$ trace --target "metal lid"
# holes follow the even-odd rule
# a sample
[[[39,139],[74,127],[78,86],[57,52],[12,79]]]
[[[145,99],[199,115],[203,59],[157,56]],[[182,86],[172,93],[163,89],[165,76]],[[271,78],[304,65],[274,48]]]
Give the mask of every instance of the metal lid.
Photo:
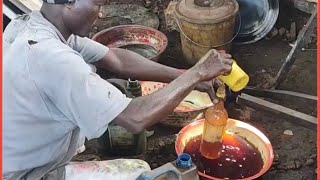
[[[235,15],[238,11],[239,7],[238,3],[234,0],[181,0],[176,6],[176,14],[179,18],[191,23],[202,24],[207,24],[218,23],[230,17]]]
[[[277,20],[279,12],[279,0],[236,0],[239,4],[239,9],[241,18],[240,22],[239,18],[235,21],[238,23],[241,22],[241,28],[239,33],[233,42],[236,44],[248,44],[253,43],[258,41],[267,35],[273,27]]]

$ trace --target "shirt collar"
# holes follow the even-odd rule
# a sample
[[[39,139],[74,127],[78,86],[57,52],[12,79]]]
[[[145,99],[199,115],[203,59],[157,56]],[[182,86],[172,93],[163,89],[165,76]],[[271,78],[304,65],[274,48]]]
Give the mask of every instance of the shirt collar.
[[[32,24],[35,23],[39,26],[34,26],[38,28],[40,28],[38,27],[45,29],[49,29],[53,30],[53,31],[63,43],[67,44],[67,40],[66,40],[58,29],[50,22],[44,17],[40,11],[32,11],[34,12],[30,13],[30,17],[31,17],[29,22],[31,26],[29,27],[32,27]]]

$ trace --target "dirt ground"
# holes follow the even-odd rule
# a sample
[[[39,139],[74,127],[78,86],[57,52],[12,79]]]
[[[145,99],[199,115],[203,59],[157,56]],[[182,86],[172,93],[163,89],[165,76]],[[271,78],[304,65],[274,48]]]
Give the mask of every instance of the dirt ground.
[[[272,168],[260,179],[267,180],[309,180],[316,179],[317,145],[317,132],[288,122],[283,118],[274,114],[256,110],[234,104],[230,104],[227,108],[231,118],[242,120],[253,125],[265,133],[272,143],[275,153],[275,160]],[[239,46],[233,45],[232,54],[242,68],[249,74],[251,79],[250,85],[258,87],[267,87],[278,72],[284,60],[291,48],[288,42],[279,37],[275,37],[270,39],[264,39],[260,41],[249,45]],[[312,95],[317,95],[317,66],[316,44],[314,43],[305,48],[309,49],[298,55],[297,60],[289,74],[287,80],[279,87],[282,89],[304,93]],[[156,133],[148,139],[148,144],[147,153],[137,157],[147,161],[153,169],[176,159],[174,148],[175,134],[179,132],[179,129],[158,125],[152,128]],[[149,8],[159,16],[160,20],[160,30],[166,34],[169,40],[169,45],[161,60],[161,63],[178,68],[187,68],[182,57],[179,35],[177,32],[166,32],[163,11],[171,0],[162,0],[158,1],[152,0]],[[280,1],[280,15],[275,27],[278,28],[284,27],[290,29],[291,22],[296,22],[298,31],[302,28],[310,15],[299,11],[285,1]],[[87,143],[87,149],[82,155],[96,154],[98,159],[111,159],[107,156],[96,152],[93,140],[92,142]],[[116,1],[111,1],[108,3],[131,3],[143,5],[143,0],[120,0]],[[315,116],[316,112],[316,108],[314,105],[308,113]],[[284,130],[291,130],[294,135],[284,135]],[[291,104],[292,106],[307,107],[305,104]]]

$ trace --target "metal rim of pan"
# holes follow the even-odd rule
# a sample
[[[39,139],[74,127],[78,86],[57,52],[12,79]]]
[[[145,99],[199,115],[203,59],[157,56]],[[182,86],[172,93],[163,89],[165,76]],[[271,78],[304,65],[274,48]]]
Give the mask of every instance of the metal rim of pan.
[[[232,43],[240,45],[249,44],[250,44],[258,41],[265,37],[271,30],[275,24],[278,18],[279,12],[279,0],[254,0],[256,1],[248,0],[237,0],[239,4],[239,8],[241,19],[241,28],[239,33]],[[256,23],[249,26],[249,28],[244,29],[243,27],[248,24],[253,22],[246,22],[245,20],[249,18],[245,17],[246,13],[250,14],[250,7],[257,7],[254,5],[260,5],[258,4],[253,5],[253,3],[258,3],[256,2],[261,2],[260,7],[263,7],[258,10],[255,11],[258,12],[263,12],[264,16],[262,18],[258,19]],[[236,23],[240,22],[237,18]],[[250,16],[251,16],[252,19],[252,13]]]

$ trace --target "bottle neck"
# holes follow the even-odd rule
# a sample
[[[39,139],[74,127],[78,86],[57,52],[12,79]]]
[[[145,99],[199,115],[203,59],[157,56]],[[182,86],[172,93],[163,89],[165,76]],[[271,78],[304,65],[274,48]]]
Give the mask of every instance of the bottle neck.
[[[127,84],[127,90],[131,93],[132,97],[135,97],[142,96],[142,92],[140,82],[136,80],[134,80],[128,79]]]
[[[224,108],[224,101],[220,99],[219,98],[218,102],[214,103],[213,105],[213,109],[218,110],[223,110]]]
[[[131,88],[136,88],[140,87],[140,85],[139,81],[135,80],[128,79],[128,87]]]

